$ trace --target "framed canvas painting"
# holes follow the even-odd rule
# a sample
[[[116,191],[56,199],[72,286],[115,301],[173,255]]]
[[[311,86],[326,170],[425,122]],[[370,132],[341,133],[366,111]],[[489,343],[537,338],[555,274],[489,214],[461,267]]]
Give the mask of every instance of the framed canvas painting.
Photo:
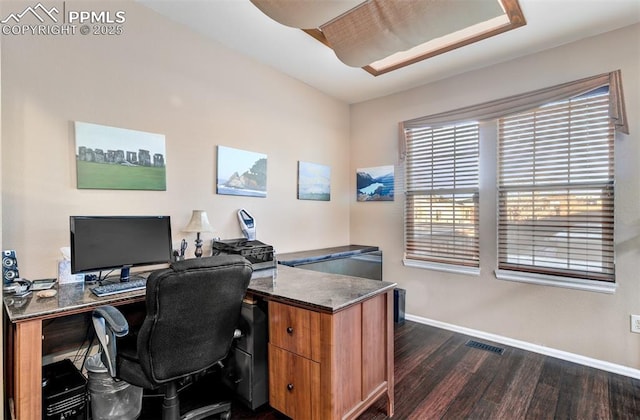
[[[298,161],[298,186],[297,199],[305,200],[330,201],[330,184],[331,168],[328,166],[314,163]]]
[[[356,191],[357,201],[394,201],[394,165],[383,166],[357,169]]]
[[[75,122],[77,189],[165,190],[166,190],[166,162],[165,135],[82,122]]]
[[[217,170],[216,190],[217,194],[262,197],[266,197],[267,189],[267,156],[264,154],[222,146],[218,146],[217,161],[218,161]]]

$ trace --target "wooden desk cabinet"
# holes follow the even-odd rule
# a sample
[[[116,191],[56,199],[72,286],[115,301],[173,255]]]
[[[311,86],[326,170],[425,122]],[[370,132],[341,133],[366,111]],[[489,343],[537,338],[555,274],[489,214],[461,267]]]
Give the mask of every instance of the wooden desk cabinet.
[[[271,406],[286,415],[295,419],[310,419],[315,420],[356,418],[380,397],[387,395],[387,415],[393,416],[393,299],[392,290],[374,296],[334,313],[320,312],[273,301],[269,301],[269,400]]]
[[[70,337],[81,337],[85,334],[84,325],[80,331],[69,331],[79,324],[65,323],[76,315],[90,313],[94,308],[105,304],[129,308],[144,304],[144,291],[134,291],[98,299],[82,284],[58,285],[58,295],[51,299],[36,298],[32,295],[22,298],[5,297],[4,303],[11,322],[6,324],[5,338],[6,342],[5,367],[7,395],[13,400],[13,404],[9,403],[11,417],[20,420],[39,420],[43,418],[42,385],[42,360],[44,353],[43,348],[56,344],[55,349],[61,350],[67,345],[78,345],[77,341],[65,342]],[[46,324],[55,325],[52,320],[57,320],[62,329],[46,328]],[[56,341],[47,345],[44,340]],[[50,333],[55,337],[48,337]]]
[[[315,272],[282,266],[275,275],[253,276],[248,292],[267,301],[269,306],[269,368],[270,402],[273,407],[296,419],[349,419],[357,417],[379,398],[387,395],[387,415],[393,415],[393,283]],[[64,327],[69,316],[80,314],[85,317],[98,305],[116,305],[136,311],[137,307],[144,304],[145,290],[98,298],[83,283],[58,286],[57,297],[49,299],[4,297],[4,303],[9,323],[6,330],[6,394],[13,400],[18,420],[38,420],[42,418],[42,355],[62,349],[43,344],[43,337],[53,332],[48,326],[55,318]],[[45,343],[66,344],[68,329],[62,328],[58,336],[45,338]]]

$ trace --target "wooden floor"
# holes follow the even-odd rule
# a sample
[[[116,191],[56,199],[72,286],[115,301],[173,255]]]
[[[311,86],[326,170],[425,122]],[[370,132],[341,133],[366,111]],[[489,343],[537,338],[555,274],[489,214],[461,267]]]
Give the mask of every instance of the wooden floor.
[[[445,330],[407,321],[403,326],[396,327],[395,336],[395,419],[636,419],[640,419],[640,381],[515,348],[508,347]],[[252,413],[237,402],[232,407],[232,419],[287,419],[267,406]],[[360,420],[385,419],[383,399],[361,415]],[[464,345],[469,339],[504,348],[502,355]]]
[[[464,346],[472,337],[420,324],[408,322],[403,326],[396,329],[395,342],[396,418],[403,419],[640,419],[640,381],[519,349],[475,339],[482,342],[504,348],[503,355]],[[365,413],[360,419],[384,419],[383,406],[379,404]]]

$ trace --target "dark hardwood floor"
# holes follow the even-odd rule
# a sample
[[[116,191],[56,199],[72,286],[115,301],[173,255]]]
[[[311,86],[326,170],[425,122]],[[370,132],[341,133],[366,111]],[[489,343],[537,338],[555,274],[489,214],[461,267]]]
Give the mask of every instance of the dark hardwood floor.
[[[395,329],[395,391],[396,405],[395,418],[403,419],[640,419],[640,381],[546,356],[477,339],[453,332],[410,322]],[[465,346],[470,339],[504,348],[502,355]],[[382,404],[377,404],[360,417],[361,420],[386,418]]]
[[[404,325],[395,328],[395,419],[633,419],[640,419],[640,380],[614,374],[515,348],[508,347],[445,330],[407,321]],[[232,410],[232,419],[287,419],[267,406],[253,412],[234,402]],[[384,400],[380,400],[363,414],[360,420],[387,419],[384,410]],[[465,345],[469,339],[503,348],[504,352],[500,355],[486,350],[473,348]]]

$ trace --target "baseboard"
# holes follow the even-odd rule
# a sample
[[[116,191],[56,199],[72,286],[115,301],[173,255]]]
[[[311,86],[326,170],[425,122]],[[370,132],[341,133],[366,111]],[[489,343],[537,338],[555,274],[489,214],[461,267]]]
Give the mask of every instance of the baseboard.
[[[640,370],[592,358],[527,342],[468,328],[455,325],[414,315],[406,314],[405,319],[419,323],[456,332],[459,333],[495,342],[533,352],[587,366],[637,379],[640,379]]]

